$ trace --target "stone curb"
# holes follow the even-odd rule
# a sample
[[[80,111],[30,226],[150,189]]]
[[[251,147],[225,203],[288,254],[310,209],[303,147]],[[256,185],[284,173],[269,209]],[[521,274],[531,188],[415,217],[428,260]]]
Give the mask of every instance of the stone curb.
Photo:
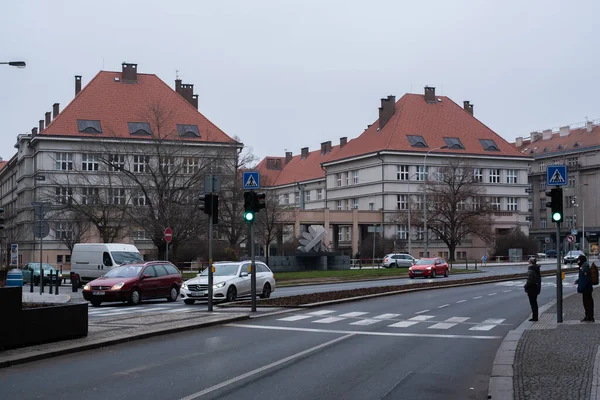
[[[70,354],[82,351],[100,348],[109,345],[113,345],[156,336],[201,328],[249,319],[250,315],[238,315],[215,318],[214,320],[186,325],[153,330],[132,335],[120,335],[108,338],[94,340],[88,343],[67,343],[61,348],[44,352],[43,350],[34,350],[7,357],[0,356],[0,368],[5,368],[11,366],[40,360],[62,355]]]
[[[516,329],[509,331],[498,349],[494,360],[488,388],[488,399],[493,400],[514,400],[514,390],[513,383],[515,354],[518,344],[524,332],[532,327],[534,323],[525,319]],[[539,317],[556,303],[556,299],[554,299],[539,308]],[[563,296],[563,301],[573,295],[578,293],[574,292]]]

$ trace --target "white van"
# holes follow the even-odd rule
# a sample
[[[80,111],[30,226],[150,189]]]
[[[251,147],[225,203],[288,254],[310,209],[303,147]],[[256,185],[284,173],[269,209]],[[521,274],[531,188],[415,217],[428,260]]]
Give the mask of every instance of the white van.
[[[107,243],[79,243],[74,245],[71,258],[71,271],[80,275],[80,282],[88,282],[97,278],[105,274],[111,267],[128,263],[143,262],[143,259],[138,249],[133,245],[129,244]]]

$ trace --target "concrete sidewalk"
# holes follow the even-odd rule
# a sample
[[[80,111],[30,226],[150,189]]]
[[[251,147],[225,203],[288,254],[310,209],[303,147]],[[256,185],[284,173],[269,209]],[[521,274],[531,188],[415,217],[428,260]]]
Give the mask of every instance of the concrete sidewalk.
[[[555,301],[540,308],[539,322],[524,321],[519,327],[508,334],[498,350],[494,364],[489,390],[489,400],[524,399],[562,400],[567,399],[600,399],[600,324],[598,320],[600,314],[596,314],[597,323],[580,322],[584,314],[581,294],[574,293],[565,297],[563,301],[563,323],[557,323],[557,313]],[[597,287],[594,296],[596,313],[600,310],[600,292]]]

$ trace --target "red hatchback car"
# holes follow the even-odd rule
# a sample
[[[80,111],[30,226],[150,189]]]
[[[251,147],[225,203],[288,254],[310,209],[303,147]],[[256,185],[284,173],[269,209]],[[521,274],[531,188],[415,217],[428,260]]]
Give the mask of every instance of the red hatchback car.
[[[434,278],[438,275],[442,275],[447,278],[449,274],[449,267],[447,263],[444,259],[435,257],[437,258],[422,258],[417,261],[416,264],[409,268],[409,277],[412,279],[417,276],[429,277]]]
[[[171,263],[164,261],[155,261],[143,263],[123,265],[111,268],[105,275],[86,284],[83,289],[83,297],[94,306],[98,306],[103,302],[127,302],[133,305],[139,304],[144,299],[164,298],[170,301],[176,301],[183,281],[181,272]]]

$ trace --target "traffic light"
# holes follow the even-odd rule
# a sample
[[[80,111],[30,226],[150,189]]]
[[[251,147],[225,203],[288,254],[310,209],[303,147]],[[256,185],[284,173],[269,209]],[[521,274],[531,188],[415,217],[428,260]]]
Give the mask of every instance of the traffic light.
[[[255,193],[255,212],[258,212],[266,207],[265,201],[266,195],[265,193]]]
[[[250,191],[252,192],[244,192],[244,220],[249,223],[252,223],[254,219],[255,207],[254,208],[255,200],[255,192]]]
[[[204,212],[205,213],[210,215],[210,194],[204,194],[199,196],[198,209]]]
[[[199,196],[198,209],[202,211],[212,217],[213,224],[218,224],[218,194],[204,194]]]
[[[550,202],[549,200],[546,204],[547,208],[551,208],[551,220],[556,223],[561,223],[563,219],[563,199],[562,188],[556,187],[546,192],[546,196],[550,198]]]
[[[0,208],[0,229],[5,229],[5,224],[4,226],[5,221],[4,212],[4,208]]]

